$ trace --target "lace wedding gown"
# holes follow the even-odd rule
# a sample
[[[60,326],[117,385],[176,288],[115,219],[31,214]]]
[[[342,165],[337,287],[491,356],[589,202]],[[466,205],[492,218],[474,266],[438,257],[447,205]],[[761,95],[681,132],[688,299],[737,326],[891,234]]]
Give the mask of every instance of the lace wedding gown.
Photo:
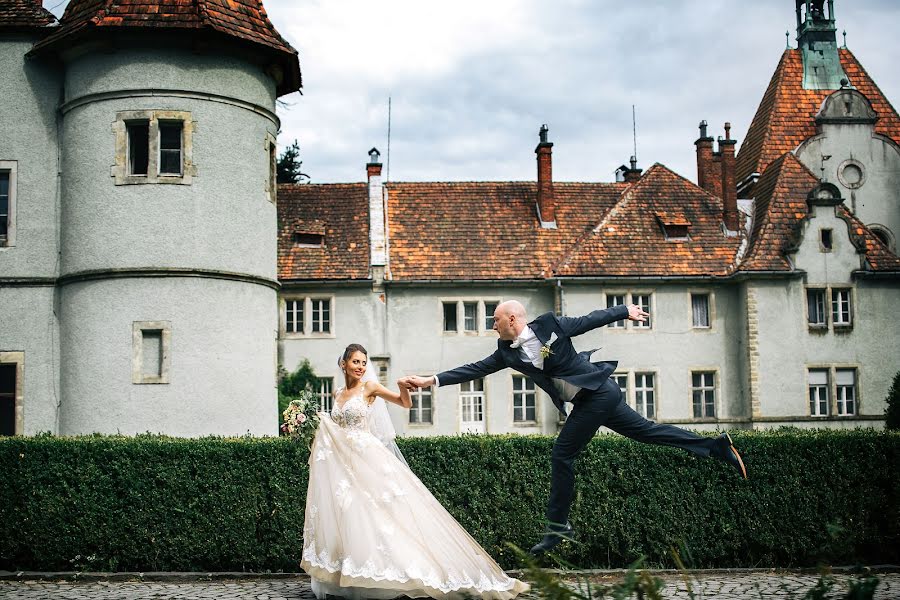
[[[332,408],[331,417],[323,413],[311,451],[301,567],[312,577],[312,588],[317,598],[324,599],[326,594],[357,599],[370,598],[385,599],[403,595],[452,600],[473,596],[489,599],[508,600],[529,589],[528,585],[506,575],[500,567],[439,503],[409,468],[369,432],[369,407],[361,393]]]

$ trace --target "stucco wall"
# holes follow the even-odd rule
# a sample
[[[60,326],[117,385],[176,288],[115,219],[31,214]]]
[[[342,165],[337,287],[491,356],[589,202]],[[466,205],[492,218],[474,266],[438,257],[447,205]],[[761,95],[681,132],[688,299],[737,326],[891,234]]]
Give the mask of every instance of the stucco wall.
[[[118,279],[73,283],[60,288],[62,415],[59,434],[89,433],[93,432],[133,434],[149,431],[179,436],[224,435],[276,435],[278,422],[275,384],[276,362],[276,290],[243,282],[190,278],[160,278],[156,279]],[[134,321],[165,321],[171,324],[169,384],[132,384],[133,328]]]

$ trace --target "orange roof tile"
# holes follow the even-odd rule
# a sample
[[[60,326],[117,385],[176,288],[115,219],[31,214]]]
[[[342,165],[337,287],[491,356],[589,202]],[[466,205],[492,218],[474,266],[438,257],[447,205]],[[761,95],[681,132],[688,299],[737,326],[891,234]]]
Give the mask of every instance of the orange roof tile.
[[[56,18],[49,11],[45,9],[35,0],[0,0],[0,28],[7,29],[32,29],[45,27],[56,22]]]
[[[759,106],[737,157],[736,176],[739,184],[753,173],[762,173],[770,163],[786,152],[793,151],[804,141],[817,134],[815,118],[824,100],[833,90],[803,90],[803,69],[801,52],[796,49],[786,49],[783,54]],[[840,49],[839,53],[842,66],[852,85],[868,98],[879,117],[874,130],[900,142],[900,116],[852,53],[846,49]]]
[[[211,31],[263,47],[275,55],[285,70],[284,82],[279,86],[278,95],[298,90],[302,84],[296,50],[279,34],[269,19],[260,0],[72,0],[63,15],[60,29],[34,48],[38,52],[59,45],[64,39],[68,44],[76,36],[84,35],[89,31],[98,31],[119,28],[155,28]]]
[[[312,280],[365,280],[369,278],[368,187],[363,183],[351,184],[281,184],[278,188],[278,278],[283,281]],[[307,233],[324,234],[324,248],[314,248],[299,246],[294,243],[294,233]]]
[[[641,180],[624,192],[616,205],[592,226],[577,244],[555,265],[554,273],[561,276],[721,276],[729,274],[742,238],[725,236],[722,225],[722,201],[660,164],[654,164],[644,175]],[[659,215],[671,220],[670,225],[688,225],[688,239],[667,239],[659,220]]]

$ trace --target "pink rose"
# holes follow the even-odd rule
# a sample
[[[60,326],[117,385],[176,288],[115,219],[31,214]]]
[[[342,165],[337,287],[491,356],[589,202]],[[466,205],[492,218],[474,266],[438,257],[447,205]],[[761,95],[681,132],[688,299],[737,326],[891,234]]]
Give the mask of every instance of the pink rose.
[[[298,416],[298,419],[299,423],[303,424],[306,420],[307,418],[305,414],[304,413],[300,413]]]

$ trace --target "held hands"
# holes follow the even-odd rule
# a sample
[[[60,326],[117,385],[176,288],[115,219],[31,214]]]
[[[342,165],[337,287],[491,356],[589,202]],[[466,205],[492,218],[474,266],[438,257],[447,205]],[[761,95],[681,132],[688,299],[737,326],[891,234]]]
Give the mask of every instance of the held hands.
[[[433,384],[433,377],[407,376],[398,380],[398,386],[411,391],[432,386]]]
[[[635,304],[627,305],[628,311],[628,319],[634,321],[645,322],[650,315],[645,311]]]

